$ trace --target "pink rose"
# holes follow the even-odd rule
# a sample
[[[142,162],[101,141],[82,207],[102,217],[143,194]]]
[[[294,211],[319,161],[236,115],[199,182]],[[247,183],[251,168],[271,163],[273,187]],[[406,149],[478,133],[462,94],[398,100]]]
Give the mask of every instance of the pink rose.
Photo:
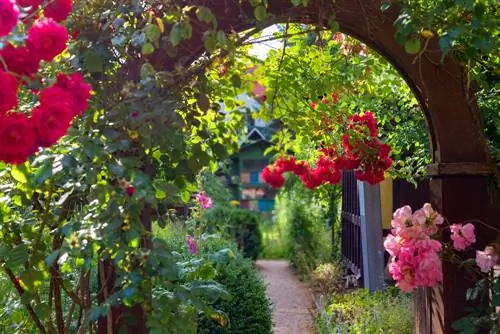
[[[482,272],[487,273],[493,268],[493,266],[497,264],[499,258],[497,254],[489,252],[483,251],[476,251],[476,263]]]
[[[464,225],[460,224],[454,224],[450,226],[451,233],[452,233],[450,237],[453,241],[453,247],[457,250],[464,250],[472,244],[476,242],[474,230],[475,228],[473,224],[468,223]]]

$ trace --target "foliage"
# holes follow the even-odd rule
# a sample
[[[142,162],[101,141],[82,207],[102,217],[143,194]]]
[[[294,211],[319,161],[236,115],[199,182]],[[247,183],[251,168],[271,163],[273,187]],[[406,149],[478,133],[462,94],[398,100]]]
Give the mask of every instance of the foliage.
[[[339,294],[333,295],[331,302],[319,310],[316,322],[318,333],[325,334],[332,333],[372,333],[377,334],[382,333],[405,334],[411,334],[414,330],[414,324],[411,295],[401,293],[396,288],[389,288],[385,291],[378,291],[372,294],[365,289],[360,289],[340,295]]]
[[[200,320],[198,327],[198,333],[251,333],[260,334],[271,333],[272,324],[270,303],[266,295],[266,291],[265,284],[251,261],[244,259],[232,245],[234,256],[225,258],[225,260],[218,262],[216,266],[217,273],[215,280],[224,285],[229,293],[233,298],[228,301],[220,301],[213,306],[221,311],[228,319],[227,327],[220,326],[220,322],[207,319]],[[208,240],[204,245],[206,250],[213,250],[228,247],[228,243],[221,239]]]
[[[216,206],[204,213],[201,224],[209,231],[219,230],[226,235],[237,244],[239,248],[245,256],[255,260],[258,256],[260,252],[261,242],[260,232],[258,227],[260,220],[260,216],[251,210],[227,206],[216,205]]]
[[[328,203],[325,199],[321,197],[321,190],[317,190],[309,192],[305,191],[304,186],[296,180],[291,179],[279,194],[276,200],[275,213],[279,224],[287,228],[286,234],[289,242],[288,247],[288,254],[292,264],[302,277],[307,277],[317,265],[330,259],[331,255],[331,243],[329,230],[325,224],[325,216],[328,207]]]
[[[340,263],[323,263],[315,268],[311,275],[311,285],[316,294],[326,296],[324,297],[329,298],[333,293],[341,291],[343,282],[344,270],[344,266]]]

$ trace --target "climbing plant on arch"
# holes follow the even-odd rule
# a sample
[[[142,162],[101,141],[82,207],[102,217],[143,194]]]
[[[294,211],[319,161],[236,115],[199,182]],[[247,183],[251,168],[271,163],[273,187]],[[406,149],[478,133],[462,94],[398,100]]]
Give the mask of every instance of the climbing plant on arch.
[[[162,204],[178,200],[188,201],[198,170],[228,155],[228,147],[236,149],[236,135],[241,125],[241,117],[234,113],[224,117],[207,95],[209,87],[203,79],[207,65],[226,56],[233,59],[245,38],[271,24],[293,22],[336,29],[359,39],[388,59],[408,83],[421,105],[427,120],[433,163],[430,167],[433,206],[453,222],[476,218],[495,224],[493,218],[498,216],[498,201],[491,205],[486,182],[494,170],[487,151],[480,117],[476,110],[466,65],[490,54],[497,46],[492,42],[498,34],[491,1],[459,2],[451,7],[441,0],[429,9],[419,2],[395,2],[393,7],[380,0],[296,1],[281,0],[164,2],[160,1],[54,1],[59,4],[73,3],[74,12],[67,20],[67,25],[78,39],[69,45],[63,64],[83,71],[95,94],[90,110],[55,147],[37,153],[29,162],[18,167],[2,166],[1,176],[6,182],[1,208],[3,245],[20,255],[17,261],[5,261],[16,266],[23,274],[20,292],[42,322],[59,333],[65,332],[63,314],[50,315],[37,300],[37,294],[47,274],[51,279],[56,305],[63,290],[72,295],[67,283],[76,281],[65,271],[71,262],[81,269],[80,282],[88,282],[98,257],[105,260],[99,264],[99,302],[89,295],[89,285],[77,284],[73,302],[82,306],[79,324],[99,319],[99,332],[117,332],[120,325],[129,325],[129,331],[146,332],[145,314],[150,313],[148,328],[159,330],[163,316],[153,305],[166,300],[149,300],[150,287],[159,281],[178,282],[169,274],[175,271],[169,254],[160,242],[151,247],[151,221],[162,216]],[[419,297],[432,299],[429,308],[418,308],[417,318],[420,333],[450,331],[451,322],[463,311],[463,292],[466,286],[456,266],[444,264],[444,285]],[[199,302],[198,288],[179,284],[180,294]],[[488,232],[477,228],[478,245],[488,242]],[[132,309],[137,318],[135,324],[128,323],[125,314]],[[230,109],[238,107],[236,99],[228,98],[225,105]],[[212,297],[217,291],[217,286],[205,286]],[[45,72],[53,70],[47,63],[42,65]],[[47,1],[28,1],[37,6]],[[31,242],[17,242],[20,236]],[[455,14],[466,11],[465,18]],[[27,1],[15,1],[23,7]],[[417,305],[429,305],[427,299]],[[0,1],[11,6],[14,1]],[[23,46],[23,39],[14,42]]]

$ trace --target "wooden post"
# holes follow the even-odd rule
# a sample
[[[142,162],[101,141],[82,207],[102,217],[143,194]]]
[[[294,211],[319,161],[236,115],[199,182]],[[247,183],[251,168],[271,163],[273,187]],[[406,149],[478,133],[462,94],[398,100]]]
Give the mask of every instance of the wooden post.
[[[381,212],[380,190],[379,185],[372,186],[365,182],[357,181],[360,206],[361,244],[363,259],[363,275],[364,287],[373,292],[384,288],[384,255],[382,235]]]

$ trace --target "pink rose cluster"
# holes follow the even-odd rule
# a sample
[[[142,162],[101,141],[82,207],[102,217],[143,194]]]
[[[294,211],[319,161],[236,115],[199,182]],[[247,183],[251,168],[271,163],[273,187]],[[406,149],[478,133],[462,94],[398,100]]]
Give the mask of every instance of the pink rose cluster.
[[[410,292],[417,287],[425,286],[430,287],[434,286],[442,281],[442,267],[439,253],[442,249],[442,245],[439,241],[431,239],[431,236],[437,232],[444,221],[443,217],[438,213],[427,203],[420,209],[412,213],[411,206],[405,206],[395,211],[391,224],[393,228],[391,232],[384,241],[384,247],[391,257],[391,261],[389,265],[389,270],[398,287],[403,291]]]
[[[196,197],[196,201],[200,204],[203,209],[208,209],[212,207],[213,203],[212,204],[212,200],[205,192],[201,192],[201,193],[196,194],[195,199]]]

